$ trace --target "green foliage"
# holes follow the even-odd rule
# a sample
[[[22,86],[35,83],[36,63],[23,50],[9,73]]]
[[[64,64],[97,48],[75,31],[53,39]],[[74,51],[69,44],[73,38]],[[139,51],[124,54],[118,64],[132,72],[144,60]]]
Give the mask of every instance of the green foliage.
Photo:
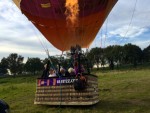
[[[119,64],[122,64],[123,58],[124,57],[123,54],[123,47],[118,45],[114,45],[116,46],[113,46],[112,53],[112,55],[115,63],[116,61],[118,67]]]
[[[135,68],[137,65],[137,63],[141,62],[142,58],[141,60],[142,56],[142,51],[138,46],[130,44],[126,44],[124,47],[124,49],[125,59],[126,63],[132,63],[134,66]]]
[[[54,57],[55,56],[50,56],[51,63],[50,64],[51,69],[52,68],[56,68],[59,62],[58,58]],[[47,63],[49,59],[47,58],[46,57],[43,61],[43,64],[47,64]]]
[[[150,62],[150,44],[148,47],[143,50],[143,61],[146,62]]]
[[[5,74],[7,73],[8,65],[8,63],[7,58],[2,58],[0,65],[0,73]]]
[[[19,73],[17,74],[22,73],[23,69],[23,63],[24,57],[21,57],[23,56],[16,54],[18,53],[13,53],[11,54],[7,57],[8,67],[13,74],[16,75],[16,73]]]
[[[137,67],[137,65],[142,63],[142,61],[147,62],[149,62],[150,60],[150,46],[149,46],[142,51],[140,47],[135,45],[133,45],[129,43],[130,44],[127,44],[123,46],[116,45],[105,47],[107,48],[92,48],[88,54],[88,57],[89,59],[92,63],[92,65],[96,64],[98,69],[100,67],[98,67],[101,63],[101,65],[108,64],[109,64],[109,68],[113,70],[116,64],[118,69],[121,65],[131,64],[135,67]]]
[[[104,49],[105,57],[107,60],[107,61],[109,64],[110,69],[113,70],[114,68],[114,55],[113,50],[114,46],[108,46],[108,47]]]
[[[53,63],[49,65],[51,66],[49,67],[57,69],[59,64],[62,66],[60,67],[67,68],[65,69],[69,68],[71,61],[71,59],[66,59],[63,57],[62,56],[58,57],[51,56],[50,59],[52,62]],[[48,58],[47,58],[43,60],[43,63],[46,64],[48,62]]]
[[[25,67],[26,72],[30,72],[34,74],[37,72],[41,71],[43,68],[44,67],[40,59],[41,58],[28,58],[28,59],[24,67]]]
[[[59,61],[61,62],[61,66],[64,68],[68,69],[71,64],[71,59],[66,59]]]
[[[95,47],[97,48],[92,48],[88,54],[87,55],[88,60],[89,59],[92,65],[96,64],[97,66],[97,68],[99,68],[99,64],[104,65],[105,64],[104,53],[102,48]]]

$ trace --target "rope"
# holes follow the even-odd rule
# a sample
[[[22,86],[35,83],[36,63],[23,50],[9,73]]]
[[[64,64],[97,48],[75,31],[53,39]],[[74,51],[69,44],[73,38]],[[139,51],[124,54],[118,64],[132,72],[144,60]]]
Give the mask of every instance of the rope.
[[[69,66],[70,68],[74,60],[73,59],[72,57],[69,65],[68,68],[69,70]]]
[[[61,113],[61,108],[60,110],[62,103],[62,89],[61,78],[61,74],[59,72],[59,74],[60,86],[59,84],[60,88],[60,102],[59,106],[58,113]]]
[[[51,59],[49,53],[48,49],[47,48],[46,52],[48,56],[48,58],[52,66],[54,67]]]
[[[60,98],[61,96],[60,101],[60,107],[62,103],[62,89],[61,85],[62,87],[61,81],[62,77],[61,79],[61,75],[59,76],[60,82]]]
[[[107,32],[108,34],[107,30],[108,32],[108,17],[106,20],[106,25],[105,23],[106,27],[105,35],[104,44],[104,49],[105,47],[106,39],[108,35]]]
[[[38,6],[38,2],[37,1],[35,2],[37,5],[35,5],[38,13],[39,18],[40,16],[40,14],[39,7],[36,6]],[[43,40],[43,42],[45,46],[45,48],[49,48],[48,47],[46,43],[47,42]],[[45,27],[45,26],[46,25],[42,26]]]
[[[100,32],[101,39],[99,40],[101,40],[100,42],[100,46],[102,49],[102,41],[103,33],[103,29],[101,29]]]
[[[137,0],[135,2],[133,11],[130,22],[129,23],[127,30],[124,35],[123,37],[122,35],[122,40],[121,38],[119,44],[121,44],[124,40],[125,42],[125,38],[128,32],[130,27],[133,20],[134,14],[136,9],[137,1]],[[116,41],[114,45],[117,45],[117,43]]]
[[[47,55],[47,50],[48,50],[48,47],[46,45],[44,45],[44,42],[41,41],[35,29],[35,26],[33,26],[34,24],[33,23],[31,25],[32,25],[32,28],[36,36],[36,37],[40,43],[43,49],[43,48]],[[28,7],[30,14],[32,14],[31,9],[29,5],[26,6]],[[38,13],[38,16],[39,16],[39,11],[38,8],[36,7]],[[37,2],[36,3],[37,4]],[[36,6],[36,5],[35,5]],[[32,21],[31,21],[32,22]]]
[[[59,109],[58,113],[61,113],[61,110],[60,110],[62,103],[62,83],[61,85],[62,76],[60,72],[60,62],[59,64],[59,70],[58,74],[60,82],[60,100]],[[62,53],[60,57],[60,60],[63,54],[63,50]]]
[[[46,53],[47,55],[47,47],[44,46],[44,44],[40,39],[40,38],[37,33],[34,26],[33,25],[32,23],[32,28],[36,36],[36,37],[44,50]]]
[[[123,38],[125,38],[128,32],[132,22],[135,11],[137,2],[137,0],[135,2],[135,3],[133,11],[130,22],[128,26],[128,28]]]

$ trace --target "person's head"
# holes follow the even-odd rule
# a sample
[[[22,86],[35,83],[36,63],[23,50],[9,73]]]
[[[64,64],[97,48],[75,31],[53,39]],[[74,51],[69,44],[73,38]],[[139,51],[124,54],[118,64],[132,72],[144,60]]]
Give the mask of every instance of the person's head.
[[[53,74],[54,73],[54,69],[50,68],[49,73],[49,74]]]
[[[74,69],[70,67],[68,70],[69,73],[71,74],[75,73],[75,70]]]
[[[64,68],[60,68],[60,72],[61,74],[65,74],[65,69]]]

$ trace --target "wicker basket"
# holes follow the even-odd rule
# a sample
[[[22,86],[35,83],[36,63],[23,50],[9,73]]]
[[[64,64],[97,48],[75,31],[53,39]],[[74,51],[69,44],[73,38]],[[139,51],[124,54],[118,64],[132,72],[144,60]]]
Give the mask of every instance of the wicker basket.
[[[99,102],[98,82],[97,76],[93,75],[85,75],[87,79],[87,85],[85,90],[80,91],[76,91],[74,88],[74,84],[73,84],[76,79],[76,78],[72,76],[70,77],[63,77],[59,78],[57,77],[45,79],[38,78],[37,80],[37,84],[35,97],[34,104],[52,105],[91,105],[95,104]]]

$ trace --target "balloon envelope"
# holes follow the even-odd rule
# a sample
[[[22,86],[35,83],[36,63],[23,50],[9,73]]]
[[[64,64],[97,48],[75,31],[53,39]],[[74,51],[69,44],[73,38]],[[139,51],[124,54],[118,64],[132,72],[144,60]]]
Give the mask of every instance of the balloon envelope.
[[[93,41],[106,18],[113,7],[117,1],[118,0],[78,0],[79,11],[77,24],[73,26],[74,25],[68,25],[65,12],[66,10],[65,4],[66,0],[13,0],[15,4],[19,7],[22,12],[36,27],[45,37],[48,41],[58,49],[62,51],[69,50],[71,46],[79,45],[83,48],[86,48],[90,46],[90,45]]]

